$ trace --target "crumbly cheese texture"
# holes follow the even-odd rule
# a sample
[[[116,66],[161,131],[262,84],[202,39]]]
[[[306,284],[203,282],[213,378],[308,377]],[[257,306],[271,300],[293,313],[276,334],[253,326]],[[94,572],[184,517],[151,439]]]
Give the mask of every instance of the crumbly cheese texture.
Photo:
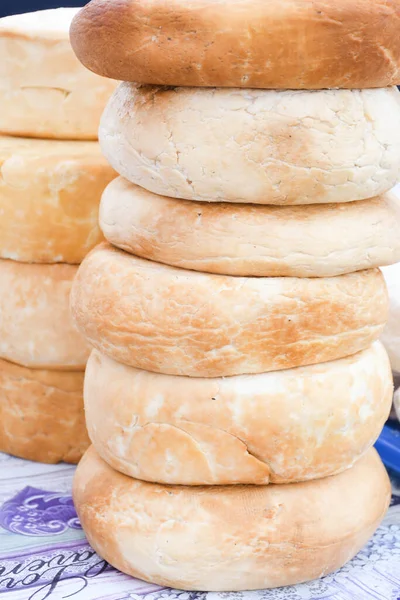
[[[123,83],[112,96],[102,117],[99,134],[103,152],[115,170],[129,180],[157,194],[191,200],[286,205],[346,202],[370,198],[391,189],[400,177],[400,93],[397,88],[356,90],[292,91],[230,89],[170,88]]]

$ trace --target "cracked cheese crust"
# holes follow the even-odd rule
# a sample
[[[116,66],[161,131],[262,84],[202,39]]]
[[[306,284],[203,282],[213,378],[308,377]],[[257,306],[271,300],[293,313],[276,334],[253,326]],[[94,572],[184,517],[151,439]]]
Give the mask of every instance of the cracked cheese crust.
[[[230,275],[261,276],[328,277],[394,263],[400,262],[400,199],[391,192],[370,200],[337,204],[285,207],[224,203],[203,203],[176,199],[154,194],[121,178],[117,178],[105,189],[100,206],[100,226],[106,238],[111,244],[140,257],[186,269]]]
[[[68,372],[31,369],[0,360],[0,451],[26,459],[49,463],[67,462],[76,464],[90,444],[86,429],[82,397],[84,372]]]
[[[25,262],[46,263],[61,262],[79,264],[84,257],[102,238],[98,223],[98,208],[103,190],[116,174],[102,155],[98,142],[85,142],[45,140],[0,136],[0,257]]]
[[[169,374],[205,377],[214,377],[248,373],[257,373],[328,361],[355,353],[367,347],[379,337],[387,318],[388,300],[383,277],[377,268],[330,278],[309,279],[291,278],[251,278],[216,275],[178,269],[135,257],[103,243],[93,250],[83,261],[73,285],[71,300],[73,314],[80,329],[94,347],[122,363],[147,370]]]
[[[49,265],[27,264],[9,260],[0,260],[0,358],[29,368],[76,371],[84,370],[90,351],[84,339],[72,321],[69,306],[69,297],[73,279],[77,271],[77,266],[62,264]]]
[[[400,83],[400,8],[398,0],[231,0],[227,3],[220,0],[117,0],[111,2],[93,0],[74,19],[71,30],[71,41],[78,58],[94,72],[120,80],[163,85],[204,86],[283,89],[362,88],[385,87]]]
[[[90,544],[106,561],[123,572],[153,583],[180,589],[212,591],[230,591],[279,587],[319,578],[341,567],[361,549],[379,525],[389,505],[391,493],[389,478],[376,452],[373,448],[351,468],[337,475],[311,482],[283,485],[253,486],[212,486],[204,487],[166,486],[142,482],[116,472],[100,459],[92,447],[87,452],[78,466],[75,477],[73,495],[78,515]]]
[[[101,114],[108,99],[115,87],[115,82],[97,76],[83,68],[73,53],[68,36],[69,26],[78,9],[64,8],[11,16],[0,19],[0,131],[7,134],[49,138],[95,140]]]
[[[191,378],[156,374],[123,365],[94,350],[88,362],[85,380],[85,413],[90,438],[100,456],[113,468],[135,478],[158,483],[192,485],[285,483],[326,477],[350,467],[376,440],[390,412],[393,390],[389,360],[382,345],[376,341],[371,347],[350,357],[317,365],[264,374],[218,378]]]
[[[392,188],[400,177],[400,92],[395,88],[371,90],[281,91],[226,89],[165,88],[122,83],[117,89],[107,105],[101,121],[99,136],[104,154],[116,171],[130,181],[158,194],[191,200],[285,205],[346,202],[374,197]]]

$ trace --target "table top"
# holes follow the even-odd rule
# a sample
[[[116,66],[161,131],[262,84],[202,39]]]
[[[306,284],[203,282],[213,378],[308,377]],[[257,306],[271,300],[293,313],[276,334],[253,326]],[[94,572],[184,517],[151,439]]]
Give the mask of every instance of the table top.
[[[367,600],[400,600],[400,478],[392,474],[393,495],[391,507],[382,525],[368,545],[347,565],[339,571],[318,581],[289,588],[239,593],[217,593],[185,592],[163,588],[131,578],[115,570],[97,556],[86,540],[76,515],[71,496],[71,483],[75,468],[68,465],[45,465],[17,459],[0,453],[0,600],[60,600],[67,597],[76,600]]]

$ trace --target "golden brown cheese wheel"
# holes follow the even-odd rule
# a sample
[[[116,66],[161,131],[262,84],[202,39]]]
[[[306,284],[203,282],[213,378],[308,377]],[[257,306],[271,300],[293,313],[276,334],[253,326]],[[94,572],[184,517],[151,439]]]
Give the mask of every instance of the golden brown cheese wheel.
[[[89,445],[89,441],[86,429],[83,405],[83,372],[68,372],[33,369],[22,367],[0,359],[0,451],[26,459],[49,463],[65,462],[77,463]]]
[[[0,257],[24,262],[47,263],[80,263],[84,257],[103,238],[98,224],[98,211],[101,195],[105,187],[116,175],[102,155],[98,142],[54,141],[0,136]]]
[[[91,140],[97,139],[97,130],[101,114],[108,99],[115,87],[116,82],[95,75],[83,67],[76,58],[69,42],[69,26],[78,9],[72,8],[55,9],[14,15],[0,19],[0,132],[15,135],[44,138]]]
[[[350,355],[368,347],[380,334],[387,319],[388,299],[383,277],[377,268],[330,278],[258,278],[225,276],[184,270],[141,259],[102,243],[84,259],[73,285],[71,300],[72,311],[76,323],[91,345],[118,361],[138,368],[162,373],[198,377],[214,377],[264,372],[323,362]]]
[[[185,201],[154,194],[120,177],[112,181],[104,192],[100,206],[100,226],[107,240],[112,244],[128,252],[144,258],[178,267],[219,274],[246,276],[328,277],[394,263],[400,260],[400,199],[391,192],[369,200],[337,204],[285,207]]]
[[[90,438],[100,456],[115,469],[135,478],[159,483],[192,485],[285,483],[325,477],[349,468],[376,440],[391,410],[393,388],[389,360],[382,345],[376,341],[371,347],[350,357],[320,364],[275,372],[252,375],[214,378],[192,378],[158,374],[125,366],[94,350],[88,362],[85,380],[85,413]]]
[[[84,370],[90,351],[87,343],[76,327],[70,313],[69,300],[72,283],[77,271],[77,266],[64,264],[46,265],[20,263],[9,260],[0,260],[0,358],[27,367],[41,369],[79,371]]]
[[[78,466],[75,477],[73,496],[79,518],[90,544],[102,558],[121,571],[148,582],[179,589],[213,591],[231,591],[279,587],[316,579],[336,570],[349,560],[362,548],[381,522],[390,502],[391,488],[387,472],[373,448],[351,468],[337,475],[310,482],[282,485],[250,486],[214,486],[202,487],[166,486],[143,482],[118,473],[101,460],[92,446],[87,452]]]
[[[383,87],[400,83],[400,43],[398,34],[400,26],[400,9],[397,0],[312,0],[231,0],[227,3],[210,0],[121,0],[110,2],[94,0],[77,15],[72,25],[71,36],[74,49],[81,61],[96,73],[122,80],[167,85],[297,89]]]

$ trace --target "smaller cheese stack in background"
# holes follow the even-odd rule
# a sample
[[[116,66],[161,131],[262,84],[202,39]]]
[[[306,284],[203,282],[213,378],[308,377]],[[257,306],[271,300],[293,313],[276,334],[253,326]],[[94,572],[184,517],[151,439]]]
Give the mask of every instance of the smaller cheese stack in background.
[[[20,457],[46,462],[78,462],[89,443],[85,426],[82,395],[84,370],[89,353],[89,347],[71,320],[69,309],[70,290],[79,262],[103,238],[98,226],[98,208],[102,192],[116,174],[102,156],[97,139],[99,117],[116,83],[93,74],[78,62],[71,48],[68,36],[69,24],[78,9],[58,9],[0,18],[0,368],[0,450]]]
[[[99,122],[103,109],[115,87],[115,83],[111,80],[98,76],[83,68],[72,51],[69,40],[69,28],[72,20],[79,8],[60,8],[10,16],[0,19],[0,97],[1,101],[0,122],[0,131],[4,134],[50,139],[89,140],[97,140]]]
[[[94,349],[87,365],[84,394],[88,432],[93,444],[77,468],[73,498],[88,540],[101,556],[122,571],[158,584],[191,590],[228,591],[284,586],[326,575],[342,566],[361,549],[382,520],[390,500],[390,483],[382,462],[372,448],[390,411],[393,389],[389,359],[379,339],[388,317],[388,297],[380,267],[400,260],[400,205],[390,191],[400,177],[400,95],[394,85],[400,83],[400,3],[382,4],[381,0],[275,0],[235,0],[225,4],[210,0],[122,0],[116,3],[93,0],[73,19],[71,41],[81,62],[99,74],[124,80],[107,104],[99,130],[103,153],[121,176],[106,187],[100,209],[100,224],[108,243],[101,244],[84,259],[73,284],[71,302],[76,323]]]

